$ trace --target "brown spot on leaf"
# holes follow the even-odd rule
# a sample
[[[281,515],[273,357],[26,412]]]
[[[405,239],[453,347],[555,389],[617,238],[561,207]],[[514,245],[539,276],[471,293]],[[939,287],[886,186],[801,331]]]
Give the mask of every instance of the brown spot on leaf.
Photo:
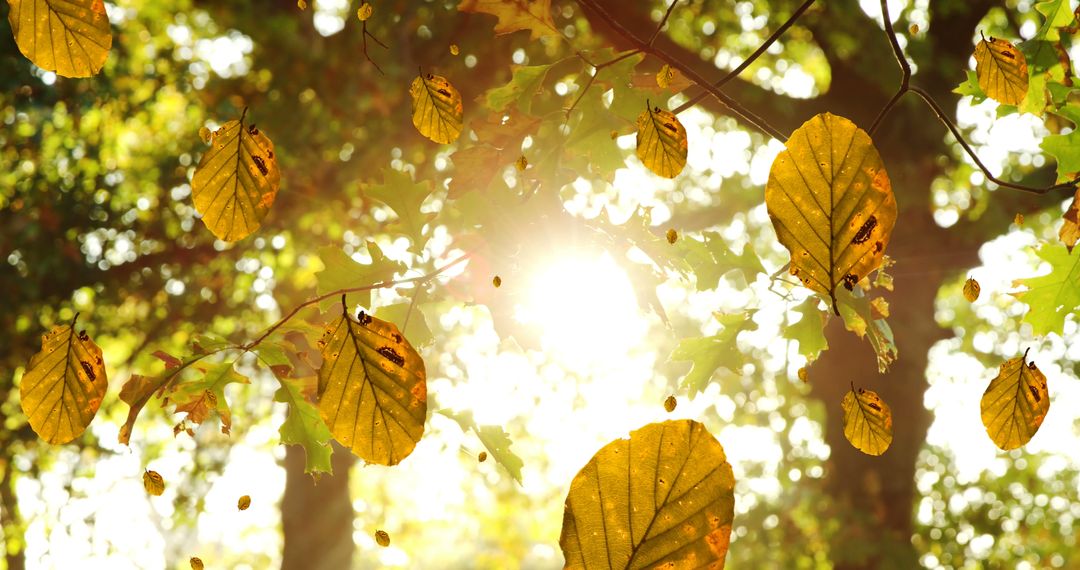
[[[259,130],[257,128],[255,124],[253,124],[249,126],[248,130],[248,134],[252,136],[256,136],[259,134]]]
[[[843,277],[843,284],[845,288],[849,291],[853,291],[854,288],[858,281],[857,277],[853,274],[848,274]]]
[[[1041,402],[1041,397],[1039,394],[1038,390],[1033,386],[1029,385],[1028,388],[1036,402]]]
[[[91,366],[88,362],[84,361],[80,361],[81,366],[91,382],[96,380],[96,374]]]
[[[385,346],[377,349],[378,353],[387,359],[399,366],[404,366],[405,360],[393,347]]]
[[[851,244],[861,244],[867,241],[872,233],[878,222],[875,216],[871,215],[862,226],[855,235],[852,240]]]
[[[258,169],[262,175],[266,176],[268,173],[268,169],[264,161],[261,157],[257,156],[253,156],[252,159]]]
[[[90,340],[85,330],[80,330],[78,334],[78,339],[81,341],[86,342]]]
[[[363,311],[361,310],[358,314],[357,319],[360,325],[366,325],[372,322],[372,318]]]

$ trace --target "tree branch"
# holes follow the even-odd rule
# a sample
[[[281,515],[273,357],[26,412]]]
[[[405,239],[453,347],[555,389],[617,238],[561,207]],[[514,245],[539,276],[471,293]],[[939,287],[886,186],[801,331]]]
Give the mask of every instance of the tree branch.
[[[886,0],[881,0],[881,9],[883,20],[883,24],[895,58],[902,72],[901,85],[895,93],[882,109],[877,116],[867,132],[872,137],[877,128],[890,111],[908,90],[912,73],[910,65],[899,44],[891,20]]]

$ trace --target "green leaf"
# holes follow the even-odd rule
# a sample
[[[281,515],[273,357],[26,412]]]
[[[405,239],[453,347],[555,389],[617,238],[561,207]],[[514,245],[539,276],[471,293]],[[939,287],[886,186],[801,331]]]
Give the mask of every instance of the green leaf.
[[[806,357],[809,362],[813,362],[819,357],[821,352],[829,348],[824,332],[826,314],[818,309],[819,301],[817,297],[812,296],[791,310],[802,315],[801,319],[784,330],[783,337],[789,340],[799,341],[799,353]]]
[[[977,76],[974,70],[967,70],[966,75],[966,79],[955,88],[952,91],[962,96],[969,96],[973,97],[972,104],[979,104],[987,98],[985,93],[979,85]]]
[[[1026,290],[1013,294],[1019,299],[1028,305],[1029,309],[1023,318],[1024,322],[1031,323],[1034,334],[1040,336],[1052,333],[1063,334],[1066,317],[1080,307],[1080,252],[1074,258],[1063,245],[1043,243],[1036,252],[1038,257],[1050,265],[1050,272],[1041,276],[1020,279],[1014,282],[1014,286],[1024,286]]]
[[[98,73],[105,63],[113,40],[104,2],[100,0],[7,0],[10,7],[8,18],[16,43],[23,54],[38,67],[65,77],[89,77]]]
[[[324,473],[332,473],[331,455],[333,451],[329,443],[332,436],[314,403],[318,383],[314,376],[303,378],[292,378],[276,375],[280,385],[274,396],[274,400],[288,405],[288,414],[279,429],[282,444],[290,445],[302,445],[306,455],[305,472],[317,474]]]
[[[879,372],[883,373],[888,370],[888,366],[898,358],[898,350],[896,346],[891,328],[883,315],[876,311],[869,297],[859,288],[854,293],[839,289],[837,296],[838,306],[846,328],[869,341],[876,355]]]
[[[613,177],[615,171],[626,166],[624,154],[611,134],[626,128],[627,124],[614,115],[604,104],[602,91],[594,87],[582,97],[569,121],[570,132],[566,140],[566,149],[571,156],[581,157],[587,164],[586,168],[590,169],[610,181]]]
[[[889,448],[893,439],[893,423],[891,409],[874,391],[853,388],[844,395],[841,405],[844,412],[843,422],[845,438],[857,449],[868,455],[880,456]]]
[[[436,215],[421,212],[421,206],[432,192],[431,181],[413,182],[411,174],[391,169],[383,169],[383,184],[367,184],[363,189],[364,194],[389,206],[397,216],[397,221],[389,227],[400,231],[410,238],[417,251],[424,245],[423,228]]]
[[[1011,359],[1001,364],[998,375],[990,382],[981,400],[981,417],[990,439],[1002,450],[1012,450],[1025,445],[1039,429],[1048,411],[1050,403],[1046,378],[1033,362],[1026,362],[1026,352],[1022,356]]]
[[[750,311],[716,316],[723,327],[717,334],[707,337],[698,337],[681,339],[669,358],[672,361],[689,361],[693,363],[691,369],[681,382],[680,386],[692,396],[704,390],[718,368],[725,368],[737,374],[746,362],[746,357],[737,347],[737,337],[740,332],[753,329],[754,325]]]
[[[448,199],[455,200],[472,191],[483,193],[489,188],[494,177],[505,165],[502,156],[502,151],[488,144],[478,144],[457,151],[450,156],[454,166],[453,176],[448,185]]]
[[[566,501],[560,543],[568,569],[603,568],[722,568],[728,549],[734,514],[734,476],[722,445],[699,423],[689,419],[650,424],[631,432],[629,439],[616,439],[601,449],[572,480]]]
[[[765,272],[760,259],[748,243],[740,254],[735,254],[729,247],[721,235],[715,232],[707,231],[702,234],[703,239],[699,240],[686,235],[676,243],[675,247],[683,256],[696,278],[696,287],[699,292],[715,289],[719,284],[720,278],[731,271],[741,271],[747,282],[753,281],[756,275]]]
[[[1065,181],[1070,180],[1080,173],[1080,127],[1065,135],[1051,135],[1044,137],[1040,145],[1043,151],[1055,158],[1057,162],[1058,181]]]
[[[325,268],[316,273],[318,295],[322,295],[336,291],[391,281],[397,273],[402,273],[407,269],[402,263],[385,257],[378,245],[373,242],[367,242],[367,248],[372,260],[367,265],[357,262],[339,248],[334,246],[324,246],[318,250],[318,255]],[[350,292],[350,299],[366,308],[371,306],[371,291]],[[320,303],[320,310],[325,311],[339,302],[337,298],[327,298]]]
[[[471,411],[458,411],[442,409],[439,413],[456,421],[464,432],[471,430],[477,435],[481,442],[497,463],[503,467],[520,486],[522,482],[522,475],[521,471],[524,465],[523,461],[515,454],[510,449],[512,442],[508,434],[499,426],[489,425],[477,426]]]
[[[405,337],[416,347],[425,346],[434,340],[434,336],[428,325],[426,317],[420,305],[414,305],[410,302],[403,302],[381,307],[376,310],[376,315],[380,318],[396,325]],[[405,321],[408,316],[408,327],[405,326]],[[410,316],[410,305],[412,307]]]
[[[209,364],[194,365],[202,374],[193,379],[188,379],[177,383],[167,389],[164,405],[174,404],[175,408],[174,413],[186,413],[186,418],[175,428],[177,432],[184,423],[189,421],[193,424],[201,424],[213,414],[217,414],[220,419],[222,433],[229,434],[231,429],[231,413],[224,392],[225,387],[230,384],[250,384],[249,378],[236,372],[233,359]]]
[[[1067,26],[1076,18],[1071,10],[1070,0],[1046,0],[1035,4],[1034,9],[1045,17],[1043,23],[1035,34],[1034,39],[1045,39],[1051,41],[1058,41],[1060,38],[1060,28]]]
[[[547,36],[561,38],[561,34],[554,25],[551,14],[550,0],[462,0],[457,9],[462,12],[484,13],[496,16],[498,21],[495,27],[495,34],[500,35],[523,30],[528,30],[533,41]]]
[[[488,90],[484,96],[487,106],[494,111],[504,111],[512,104],[516,104],[519,111],[526,114],[531,113],[533,99],[543,85],[552,64],[530,66],[512,66],[512,78],[507,84]]]

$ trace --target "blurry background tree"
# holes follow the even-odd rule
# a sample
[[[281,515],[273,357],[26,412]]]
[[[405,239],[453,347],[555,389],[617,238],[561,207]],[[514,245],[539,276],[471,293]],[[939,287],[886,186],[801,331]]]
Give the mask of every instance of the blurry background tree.
[[[765,212],[762,187],[781,144],[736,119],[727,106],[708,96],[679,115],[689,134],[689,165],[673,183],[648,173],[633,155],[634,119],[650,104],[674,109],[701,90],[681,72],[666,89],[657,85],[662,52],[688,71],[717,82],[798,11],[806,10],[792,27],[722,91],[785,135],[826,110],[867,128],[896,91],[901,77],[875,2],[680,1],[645,56],[615,57],[653,36],[668,4],[614,0],[552,3],[550,25],[494,36],[495,18],[454,2],[380,1],[363,23],[347,0],[261,2],[176,0],[106,2],[115,40],[102,73],[90,79],[67,79],[38,68],[21,55],[10,33],[0,34],[0,399],[0,517],[7,570],[61,566],[78,559],[112,567],[180,567],[194,554],[219,567],[339,568],[349,566],[554,567],[562,563],[556,542],[568,481],[602,443],[665,413],[664,396],[679,395],[676,415],[703,420],[728,450],[736,473],[736,523],[729,560],[734,567],[970,567],[979,564],[1076,567],[1076,518],[1080,516],[1076,412],[1059,405],[1027,450],[998,452],[978,424],[977,402],[998,363],[1032,346],[1057,402],[1075,397],[1076,321],[1059,334],[1034,337],[1021,323],[1025,306],[1008,295],[1012,279],[1040,272],[1029,246],[1056,238],[1066,192],[1037,196],[990,184],[923,102],[911,94],[901,99],[872,137],[890,174],[900,213],[887,254],[895,261],[887,312],[900,357],[880,376],[874,350],[802,289],[774,275],[788,261]],[[161,370],[152,352],[188,355],[196,335],[213,334],[244,342],[338,276],[329,260],[343,252],[368,267],[351,286],[377,282],[383,254],[401,263],[389,276],[418,277],[468,251],[469,264],[429,281],[378,291],[364,307],[399,323],[427,361],[431,410],[471,411],[480,424],[505,429],[526,466],[520,486],[511,470],[475,461],[484,444],[447,414],[433,413],[418,451],[399,467],[356,467],[343,447],[334,454],[334,474],[312,484],[300,446],[277,446],[283,408],[272,405],[277,382],[248,359],[238,365],[254,381],[227,390],[234,411],[231,437],[207,427],[173,438],[171,419],[153,402],[137,423],[130,450],[115,441],[127,409],[115,396],[130,374]],[[1040,138],[1076,129],[1074,2],[891,2],[892,22],[921,87],[938,102],[1000,178],[1036,186],[1053,184],[1057,163],[1038,149]],[[38,440],[18,405],[18,382],[44,331],[76,314],[105,352],[112,386],[96,422],[76,444],[53,448]],[[197,134],[239,117],[245,115],[274,141],[283,184],[269,215],[255,235],[232,245],[214,239],[192,206],[190,181],[205,147]],[[1056,86],[1041,108],[999,107],[965,82],[979,34],[1020,40],[1034,38],[1060,12],[1052,64],[1028,55],[1033,75]],[[435,145],[411,128],[409,86],[419,69],[448,78],[463,95],[466,130],[453,145]],[[840,402],[852,383],[873,388],[893,409],[896,438],[884,456],[864,456],[844,440]],[[156,464],[168,482],[166,495],[147,502],[138,486],[143,467]],[[254,488],[251,519],[214,507]],[[969,273],[979,276],[984,297],[971,305],[959,293]],[[375,528],[390,531],[391,548],[375,546]],[[385,206],[388,194],[413,201]],[[269,522],[280,498],[280,527]]]

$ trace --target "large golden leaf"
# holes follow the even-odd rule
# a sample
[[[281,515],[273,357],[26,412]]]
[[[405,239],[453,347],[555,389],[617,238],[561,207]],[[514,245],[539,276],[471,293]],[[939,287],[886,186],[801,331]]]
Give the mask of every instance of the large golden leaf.
[[[195,208],[201,213],[203,221],[215,237],[224,241],[233,242],[243,239],[258,229],[274,202],[280,183],[280,173],[272,141],[254,125],[245,125],[242,115],[240,120],[229,121],[213,133],[211,147],[203,156],[192,179],[192,192]]]
[[[873,391],[852,387],[842,399],[844,435],[853,446],[867,455],[880,456],[888,449],[893,439],[893,424],[891,411],[888,405]]]
[[[566,568],[722,568],[728,548],[734,513],[734,477],[722,446],[700,423],[689,419],[650,424],[631,433],[629,439],[618,439],[603,447],[573,479],[566,501],[560,544],[566,560]]]
[[[415,127],[422,135],[437,143],[446,144],[454,142],[459,136],[463,128],[463,107],[461,95],[448,80],[440,76],[429,74],[415,78],[410,87],[410,93],[412,100],[412,120]]]
[[[107,378],[101,350],[83,331],[75,332],[75,320],[70,325],[57,325],[42,337],[42,350],[32,357],[20,384],[21,405],[33,430],[43,439],[52,444],[62,444],[71,441],[83,433],[96,414],[107,389]]]
[[[425,367],[422,359],[394,324],[360,313],[358,320],[353,320],[343,305],[342,314],[326,329],[319,343],[324,361],[320,368],[318,378],[319,412],[335,439],[367,462],[384,465],[395,465],[409,455],[423,434],[427,408]]]
[[[674,113],[656,107],[652,109],[648,108],[637,117],[637,143],[636,154],[643,164],[656,174],[668,178],[675,178],[685,166],[688,152],[688,141],[685,129]]]
[[[1008,41],[992,37],[988,40],[982,38],[975,49],[976,73],[979,86],[988,96],[1003,104],[1018,105],[1023,101],[1028,91],[1029,83],[1029,75],[1025,56]]]
[[[839,314],[835,291],[841,285],[849,290],[881,264],[897,217],[897,207],[889,179],[879,154],[867,133],[846,118],[824,113],[812,118],[795,131],[772,165],[765,193],[766,205],[779,240],[791,253],[791,274],[799,278],[806,287],[830,297],[835,314]]]
[[[550,0],[462,0],[457,9],[462,12],[484,13],[496,16],[498,21],[495,27],[496,36],[522,30],[528,30],[533,41],[545,36],[561,37],[560,33],[554,24],[551,14]]]
[[[106,61],[112,42],[110,26],[103,0],[8,0],[10,8],[8,19],[19,50],[38,67],[65,77],[88,77],[98,73]]]
[[[1026,353],[1022,356],[1014,358],[1001,364],[998,375],[991,381],[981,400],[981,417],[988,434],[997,446],[1004,450],[1016,449],[1027,443],[1039,429],[1048,411],[1050,404],[1046,378],[1033,362],[1026,362]]]

